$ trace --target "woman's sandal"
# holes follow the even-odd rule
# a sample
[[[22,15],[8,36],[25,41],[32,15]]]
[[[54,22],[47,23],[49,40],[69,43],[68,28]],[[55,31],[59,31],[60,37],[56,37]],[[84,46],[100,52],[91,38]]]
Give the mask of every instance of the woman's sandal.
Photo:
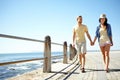
[[[109,69],[106,69],[106,73],[109,73]]]

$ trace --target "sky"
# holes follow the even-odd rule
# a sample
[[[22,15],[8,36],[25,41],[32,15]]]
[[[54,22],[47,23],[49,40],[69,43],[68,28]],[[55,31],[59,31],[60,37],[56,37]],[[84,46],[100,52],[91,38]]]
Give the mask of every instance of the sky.
[[[45,36],[49,35],[51,37],[51,41],[54,42],[62,44],[66,41],[68,46],[72,43],[72,36],[73,26],[75,26],[77,22],[76,19],[77,16],[82,15],[83,19],[83,24],[87,25],[90,34],[93,41],[95,34],[96,28],[99,24],[99,21],[98,21],[100,14],[105,13],[108,19],[108,23],[111,24],[113,37],[113,41],[114,45],[111,48],[111,50],[120,50],[120,36],[119,32],[120,28],[119,26],[120,20],[120,0],[71,0],[0,0],[0,34],[3,34],[17,36],[35,39],[41,40],[45,40]],[[27,41],[11,39],[3,38],[0,37],[0,53],[12,53],[17,52],[15,53],[28,52],[37,52],[44,51],[44,44],[42,43]],[[90,46],[90,43],[86,36],[87,44],[87,50],[99,50],[99,45],[97,40],[94,46]],[[62,51],[64,47],[56,45],[52,45],[52,51]]]

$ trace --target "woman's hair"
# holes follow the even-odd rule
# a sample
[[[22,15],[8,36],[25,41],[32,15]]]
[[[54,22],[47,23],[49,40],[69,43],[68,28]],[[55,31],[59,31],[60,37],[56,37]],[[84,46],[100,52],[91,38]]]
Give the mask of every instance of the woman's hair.
[[[107,26],[108,25],[107,21],[108,21],[106,17],[105,20],[104,25]],[[101,18],[99,18],[99,22],[101,22]]]

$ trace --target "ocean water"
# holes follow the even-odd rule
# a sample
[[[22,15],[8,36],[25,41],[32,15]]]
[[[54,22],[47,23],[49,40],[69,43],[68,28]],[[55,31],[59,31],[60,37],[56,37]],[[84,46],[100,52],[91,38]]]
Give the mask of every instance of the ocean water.
[[[36,60],[38,61],[33,61],[20,63],[7,65],[1,66],[0,67],[0,80],[4,80],[11,77],[23,74],[23,73],[34,70],[38,68],[42,68],[43,64],[43,60]],[[24,60],[36,58],[43,58],[43,53],[41,52],[39,53],[15,53],[9,54],[11,53],[7,54],[0,54],[0,63],[14,61]],[[52,51],[51,56],[54,56],[63,55],[62,52],[53,52]],[[62,60],[62,58],[57,58],[59,59],[52,59],[52,62]]]

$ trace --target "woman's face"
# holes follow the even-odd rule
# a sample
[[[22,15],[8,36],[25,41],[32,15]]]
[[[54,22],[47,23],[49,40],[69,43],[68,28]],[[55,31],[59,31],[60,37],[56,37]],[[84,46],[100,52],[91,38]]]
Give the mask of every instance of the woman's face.
[[[100,21],[101,24],[104,24],[105,20],[105,18],[101,18]]]

